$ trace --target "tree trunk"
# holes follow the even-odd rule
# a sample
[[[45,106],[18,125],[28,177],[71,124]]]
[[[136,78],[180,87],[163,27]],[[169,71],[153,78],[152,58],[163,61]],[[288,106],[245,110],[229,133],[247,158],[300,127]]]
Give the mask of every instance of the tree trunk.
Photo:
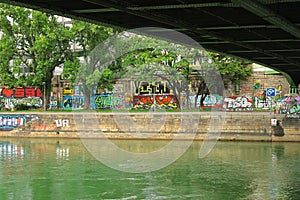
[[[45,101],[46,105],[45,107],[46,109],[44,110],[48,110],[49,108],[50,99],[51,91],[51,86],[48,85],[48,87],[46,87],[46,103]]]
[[[199,96],[198,92],[195,97],[194,108],[195,109],[197,109],[197,103]]]
[[[86,86],[84,86],[84,110],[89,110],[90,108],[90,104],[91,92],[90,88],[89,88]]]
[[[201,95],[200,103],[200,107],[199,107],[201,110],[204,104],[204,101],[208,94],[206,93],[205,93]]]
[[[190,93],[188,88],[186,91],[186,109],[190,110],[189,109],[191,108],[190,101]]]
[[[43,110],[46,110],[44,111],[48,110],[50,101],[51,89],[51,78],[52,78],[51,76],[47,76],[45,83],[44,81],[42,92],[43,90]]]
[[[182,103],[180,97],[180,92],[175,85],[177,84],[171,84],[169,80],[168,82],[169,84],[171,89],[173,90],[174,96],[178,106],[178,109],[182,109]]]

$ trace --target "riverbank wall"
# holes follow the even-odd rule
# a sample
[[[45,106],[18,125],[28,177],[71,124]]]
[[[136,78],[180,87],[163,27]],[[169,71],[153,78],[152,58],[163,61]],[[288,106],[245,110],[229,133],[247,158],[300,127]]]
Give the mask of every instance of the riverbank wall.
[[[44,113],[6,113],[0,114],[0,137],[37,137],[41,138],[45,137],[68,138],[99,138],[132,139],[172,139],[179,135],[181,139],[190,139],[201,140],[215,138],[219,140],[256,141],[300,141],[300,118],[288,118],[284,115],[277,115],[268,113],[250,112],[185,112],[179,113],[175,112],[131,113],[85,113],[81,112],[67,113]]]

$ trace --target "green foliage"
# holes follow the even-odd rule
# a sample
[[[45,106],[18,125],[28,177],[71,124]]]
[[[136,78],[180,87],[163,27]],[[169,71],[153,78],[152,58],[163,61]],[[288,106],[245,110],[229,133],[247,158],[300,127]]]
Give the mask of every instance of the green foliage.
[[[96,67],[91,61],[92,51],[99,45],[108,38],[114,34],[114,30],[111,28],[98,25],[76,20],[72,20],[72,26],[71,31],[73,40],[71,41],[78,47],[79,51],[74,53],[74,60],[71,62],[66,62],[64,68],[63,74],[69,79],[72,85],[77,84],[81,84],[86,85],[86,88],[90,89],[94,86],[98,86],[103,89],[111,89],[111,83],[113,79],[112,72],[108,72],[108,69],[103,72]],[[80,56],[85,63],[78,61]],[[101,84],[103,80],[106,84]]]
[[[131,49],[120,56],[115,64],[119,70],[123,72],[123,78],[130,77],[134,77],[134,79],[142,81],[154,81],[155,77],[158,77],[171,83],[175,81],[181,81],[185,78],[188,78],[189,73],[191,69],[190,64],[187,59],[187,56],[190,49],[183,46],[154,38],[137,35],[132,35],[132,36],[123,40],[120,40],[123,46],[122,49]]]
[[[2,35],[0,42],[0,68],[1,72],[0,77],[0,84],[9,87],[27,86],[44,88],[43,86],[45,82],[46,96],[46,103],[50,95],[52,75],[55,67],[63,65],[64,63],[72,58],[71,48],[70,43],[72,35],[68,27],[63,24],[58,22],[56,16],[20,7],[1,4],[0,15],[0,24]]]
[[[229,78],[230,81],[234,83],[238,80],[245,80],[250,76],[252,75],[252,68],[248,65],[252,64],[248,61],[228,56],[222,54],[210,53],[210,55],[213,59],[216,66],[219,70],[221,74],[225,77]]]
[[[2,72],[0,76],[1,84],[13,87],[26,85],[33,86],[41,86],[43,81],[47,83],[47,76],[51,78],[54,68],[64,63],[70,50],[70,35],[67,27],[60,23],[58,23],[55,16],[23,8],[1,4],[0,17],[0,26],[3,33],[0,43],[1,49],[0,60],[0,68]],[[9,64],[13,59],[13,63]],[[19,69],[21,65],[23,68]]]

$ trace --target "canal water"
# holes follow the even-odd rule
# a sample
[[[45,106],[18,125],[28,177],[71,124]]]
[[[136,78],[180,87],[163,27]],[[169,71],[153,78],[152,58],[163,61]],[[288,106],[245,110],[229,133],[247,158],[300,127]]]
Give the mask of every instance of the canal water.
[[[95,159],[86,149],[80,140],[74,139],[31,139],[21,138],[15,139],[1,138],[0,143],[0,199],[51,199],[55,200],[70,199],[165,199],[202,199],[206,200],[223,199],[231,200],[236,199],[300,199],[300,143],[234,142],[218,142],[209,155],[202,159],[199,158],[199,151],[202,141],[195,141],[184,155],[172,164],[157,171],[144,173],[130,173],[114,170]],[[153,151],[166,145],[167,141],[132,140],[113,140],[115,144],[124,149],[137,152]]]

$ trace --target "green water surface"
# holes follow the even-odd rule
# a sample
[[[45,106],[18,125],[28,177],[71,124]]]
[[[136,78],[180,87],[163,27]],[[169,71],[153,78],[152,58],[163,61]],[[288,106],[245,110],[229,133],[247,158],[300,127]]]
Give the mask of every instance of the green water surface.
[[[207,157],[199,159],[198,155],[202,142],[195,141],[185,154],[174,163],[160,170],[146,173],[129,173],[118,171],[104,165],[90,154],[79,139],[13,139],[1,138],[0,143],[0,199],[23,199],[51,199],[55,200],[68,199],[163,199],[226,199],[230,200],[237,199],[300,199],[300,143],[219,142]],[[116,140],[113,142],[122,148],[136,152],[152,151],[165,145],[168,141],[130,140]]]

